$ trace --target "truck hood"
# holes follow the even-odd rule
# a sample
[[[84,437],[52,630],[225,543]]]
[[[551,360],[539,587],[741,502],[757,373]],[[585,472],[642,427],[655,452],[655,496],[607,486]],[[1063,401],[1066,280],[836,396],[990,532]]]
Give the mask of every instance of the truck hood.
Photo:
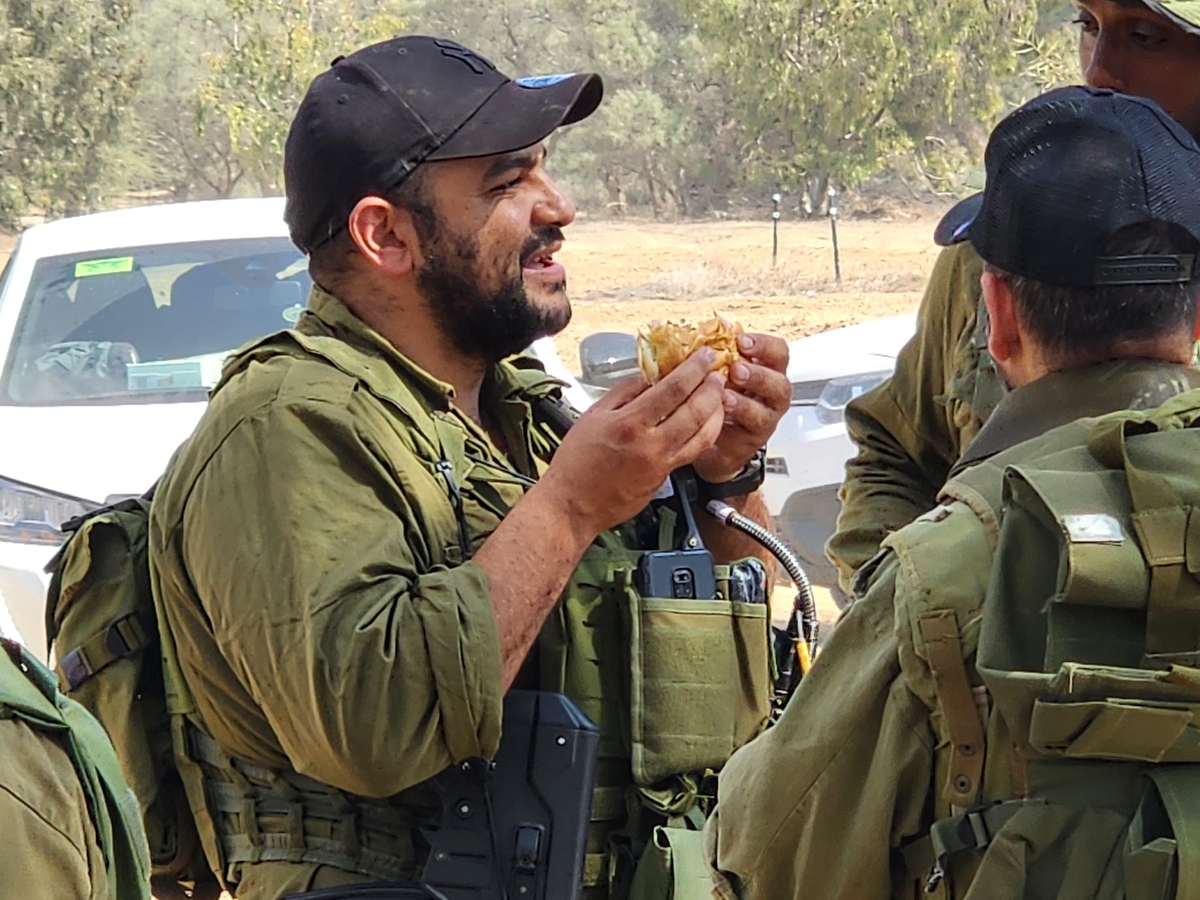
[[[794,383],[822,381],[892,368],[898,352],[913,335],[916,325],[916,317],[914,313],[834,329],[790,342],[789,380]]]
[[[145,492],[162,473],[175,449],[190,435],[205,408],[205,402],[191,402],[119,405],[31,407],[0,406],[0,476],[100,503],[113,495],[136,495]]]

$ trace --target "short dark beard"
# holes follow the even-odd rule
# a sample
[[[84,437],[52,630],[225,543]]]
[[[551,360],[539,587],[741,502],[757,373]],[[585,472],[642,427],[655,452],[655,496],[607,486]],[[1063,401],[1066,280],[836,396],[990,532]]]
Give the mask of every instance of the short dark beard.
[[[431,223],[427,218],[421,229],[425,262],[417,278],[417,283],[439,328],[461,354],[491,365],[524,350],[536,339],[558,333],[566,327],[572,317],[569,305],[547,310],[538,308],[528,298],[520,272],[496,290],[481,286],[478,271],[479,244],[477,238],[454,235],[441,222]],[[519,254],[521,263],[550,242],[561,239],[561,231],[553,226],[533,233]],[[557,289],[565,292],[565,282]]]

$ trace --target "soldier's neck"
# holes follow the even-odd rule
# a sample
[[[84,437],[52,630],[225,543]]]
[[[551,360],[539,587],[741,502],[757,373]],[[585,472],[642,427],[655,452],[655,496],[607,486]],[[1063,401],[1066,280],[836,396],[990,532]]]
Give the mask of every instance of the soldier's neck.
[[[463,354],[452,342],[433,318],[424,302],[415,295],[406,296],[397,291],[387,294],[377,289],[366,294],[369,300],[364,303],[355,292],[344,291],[341,298],[348,308],[414,364],[438,380],[454,388],[454,406],[480,425],[480,391],[489,366],[485,360]]]

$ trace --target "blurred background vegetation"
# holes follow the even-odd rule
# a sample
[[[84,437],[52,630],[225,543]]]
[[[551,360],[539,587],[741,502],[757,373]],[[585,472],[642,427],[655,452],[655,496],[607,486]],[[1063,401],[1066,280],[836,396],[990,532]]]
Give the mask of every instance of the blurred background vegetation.
[[[658,218],[732,217],[763,206],[777,189],[786,195],[787,209],[802,217],[822,214],[829,186],[851,192],[861,208],[895,193],[918,199],[963,194],[976,182],[987,132],[1003,113],[1045,88],[1077,77],[1069,0],[491,0],[473,5],[449,0],[0,0],[0,222],[12,228],[24,217],[55,216],[132,203],[282,193],[281,151],[290,116],[311,78],[339,54],[404,31],[449,36],[481,52],[511,75],[597,70],[606,78],[607,100],[595,117],[552,138],[552,169],[590,216],[652,215]]]

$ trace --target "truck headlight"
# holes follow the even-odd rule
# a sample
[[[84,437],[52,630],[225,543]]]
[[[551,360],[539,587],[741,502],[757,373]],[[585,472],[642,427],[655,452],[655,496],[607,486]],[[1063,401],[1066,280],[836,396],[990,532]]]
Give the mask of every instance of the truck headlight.
[[[99,504],[0,477],[0,541],[19,543],[56,545],[62,543],[64,536],[61,527],[64,522],[97,508]]]
[[[849,402],[880,384],[892,375],[891,369],[840,378],[829,381],[823,389],[816,405],[816,416],[819,422],[826,425],[836,424],[843,421],[845,408]]]

